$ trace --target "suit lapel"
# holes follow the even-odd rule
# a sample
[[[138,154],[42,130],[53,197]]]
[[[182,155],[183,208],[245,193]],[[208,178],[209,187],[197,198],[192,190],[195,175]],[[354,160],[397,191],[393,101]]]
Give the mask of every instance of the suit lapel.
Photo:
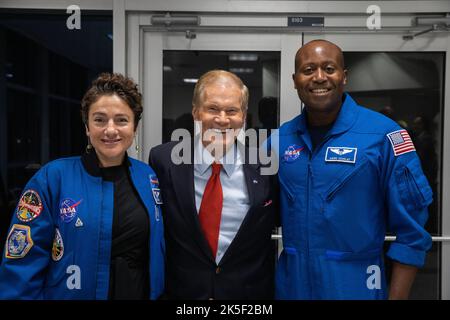
[[[226,261],[231,253],[241,245],[245,240],[245,236],[252,236],[251,232],[248,232],[248,228],[252,226],[252,221],[255,215],[259,214],[258,206],[261,204],[264,199],[265,194],[264,191],[264,182],[259,173],[259,164],[244,164],[243,168],[249,199],[250,206],[248,211],[237,233],[224,255],[220,262],[221,266]]]
[[[192,235],[195,239],[202,250],[210,259],[214,260],[211,250],[205,238],[199,222],[198,215],[195,203],[194,174],[194,168],[193,164],[182,164],[171,166],[170,173],[170,177],[181,212],[187,223],[187,232],[193,229]]]
[[[243,167],[244,174],[246,182],[247,190],[249,196],[250,208],[251,208],[259,201],[257,201],[261,195],[263,190],[259,189],[263,187],[263,182],[259,174],[259,165],[251,164],[244,164]]]
[[[197,214],[195,204],[194,182],[193,171],[193,164],[181,164],[177,165],[171,166],[170,173],[170,178],[175,191],[176,197],[180,207],[183,211],[183,213],[186,213],[185,217],[191,217]]]
[[[258,195],[261,195],[259,188],[263,186],[263,182],[260,177],[259,171],[260,163],[252,164],[250,162],[250,149],[242,144],[238,143],[237,147],[240,153],[244,159],[243,169],[247,188],[248,196],[249,196],[250,210],[255,204],[258,199]]]

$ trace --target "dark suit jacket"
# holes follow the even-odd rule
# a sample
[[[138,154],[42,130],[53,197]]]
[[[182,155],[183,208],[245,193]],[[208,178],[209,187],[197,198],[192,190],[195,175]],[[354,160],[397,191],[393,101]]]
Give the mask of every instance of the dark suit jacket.
[[[250,202],[250,208],[246,215],[238,232],[218,265],[217,265],[201,229],[195,204],[194,181],[194,164],[183,164],[175,165],[171,160],[171,151],[178,142],[170,142],[151,149],[149,163],[158,176],[163,202],[162,208],[165,227],[166,251],[167,256],[166,269],[166,298],[174,299],[272,299],[274,295],[275,242],[270,239],[278,212],[276,199],[278,195],[276,177],[259,175],[259,164],[244,164],[243,168]]]

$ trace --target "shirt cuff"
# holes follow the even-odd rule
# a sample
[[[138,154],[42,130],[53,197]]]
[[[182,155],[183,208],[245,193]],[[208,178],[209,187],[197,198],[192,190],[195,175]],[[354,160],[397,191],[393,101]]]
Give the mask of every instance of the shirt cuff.
[[[388,257],[403,264],[415,266],[419,268],[423,267],[425,262],[426,252],[421,250],[414,249],[404,244],[394,242],[391,245],[387,253]]]

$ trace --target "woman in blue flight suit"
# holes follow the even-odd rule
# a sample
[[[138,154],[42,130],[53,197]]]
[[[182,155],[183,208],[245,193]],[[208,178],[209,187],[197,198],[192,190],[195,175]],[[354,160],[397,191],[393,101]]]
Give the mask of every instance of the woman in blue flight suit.
[[[164,283],[164,252],[163,225],[159,207],[161,203],[157,176],[148,165],[127,157],[126,150],[131,146],[142,111],[142,99],[136,84],[132,80],[121,75],[103,73],[96,79],[82,100],[82,115],[89,143],[84,156],[55,160],[39,170],[26,186],[14,213],[6,242],[3,259],[0,269],[0,299],[156,299],[162,294]]]

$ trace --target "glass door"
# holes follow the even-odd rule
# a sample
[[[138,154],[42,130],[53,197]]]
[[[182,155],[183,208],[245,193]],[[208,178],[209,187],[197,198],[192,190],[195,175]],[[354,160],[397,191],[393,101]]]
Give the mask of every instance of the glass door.
[[[231,71],[240,77],[249,89],[250,97],[246,124],[246,128],[276,128],[282,123],[292,118],[300,112],[300,104],[292,83],[292,75],[294,68],[294,57],[302,38],[300,34],[272,34],[199,32],[195,34],[188,32],[153,31],[144,29],[141,34],[143,39],[142,61],[144,73],[140,74],[137,68],[130,68],[136,70],[135,77],[141,77],[144,96],[144,115],[140,131],[143,138],[140,143],[143,152],[139,155],[132,155],[146,161],[151,147],[171,140],[171,133],[178,128],[193,129],[193,120],[191,115],[193,90],[196,82],[201,75],[209,70],[220,69]],[[273,235],[275,241],[281,251],[281,236]],[[136,52],[138,44],[132,40],[131,47]]]

